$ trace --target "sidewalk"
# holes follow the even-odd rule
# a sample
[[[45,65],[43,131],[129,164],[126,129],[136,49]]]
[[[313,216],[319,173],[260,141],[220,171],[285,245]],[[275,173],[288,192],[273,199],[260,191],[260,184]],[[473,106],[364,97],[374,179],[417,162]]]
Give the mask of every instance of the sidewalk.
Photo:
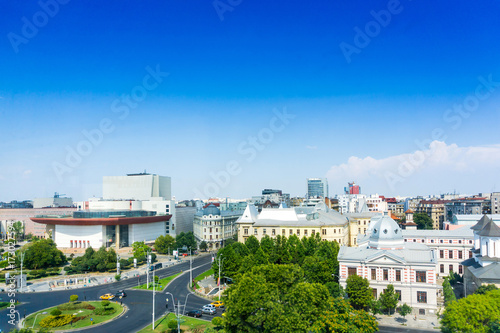
[[[440,327],[438,315],[434,314],[427,314],[424,316],[419,316],[418,314],[415,321],[415,315],[408,315],[404,318],[397,313],[391,316],[385,315],[376,315],[377,320],[379,325],[410,328],[417,329],[434,330],[438,331],[437,328]],[[401,325],[405,324],[406,326]]]
[[[71,275],[60,275],[37,280],[33,282],[28,281],[28,285],[23,288],[23,293],[36,292],[44,292],[54,290],[58,290],[75,289],[89,287],[116,282],[115,277],[116,273],[106,273],[94,273]],[[146,274],[147,266],[143,264],[141,267],[129,269],[121,272],[121,280],[123,280],[141,275]],[[158,262],[163,264],[163,268],[170,267],[190,259],[183,258],[179,261],[162,256],[158,256]],[[193,256],[195,259],[197,256]]]

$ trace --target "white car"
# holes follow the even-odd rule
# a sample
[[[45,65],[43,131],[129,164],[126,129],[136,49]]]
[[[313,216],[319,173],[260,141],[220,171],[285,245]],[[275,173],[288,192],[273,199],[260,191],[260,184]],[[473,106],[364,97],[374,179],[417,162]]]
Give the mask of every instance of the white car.
[[[202,313],[211,314],[209,315],[214,315],[217,311],[215,306],[211,304],[208,304],[202,307]]]

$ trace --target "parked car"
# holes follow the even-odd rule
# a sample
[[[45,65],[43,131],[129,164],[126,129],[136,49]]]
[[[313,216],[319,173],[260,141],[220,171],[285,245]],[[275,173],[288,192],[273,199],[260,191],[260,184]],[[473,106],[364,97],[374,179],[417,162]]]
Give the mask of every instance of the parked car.
[[[116,297],[110,293],[106,293],[108,294],[105,294],[101,296],[100,295],[100,299],[105,300],[111,300]]]
[[[216,314],[217,311],[214,305],[210,304],[203,306],[202,310],[202,313],[204,313],[212,315]]]
[[[210,304],[213,305],[217,308],[222,307],[224,307],[224,303],[221,301],[215,301]]]
[[[201,317],[202,315],[202,311],[200,310],[191,310],[186,313],[187,316],[196,317]]]
[[[125,290],[120,290],[115,294],[115,298],[116,297],[122,298],[127,296],[127,294],[123,291]]]

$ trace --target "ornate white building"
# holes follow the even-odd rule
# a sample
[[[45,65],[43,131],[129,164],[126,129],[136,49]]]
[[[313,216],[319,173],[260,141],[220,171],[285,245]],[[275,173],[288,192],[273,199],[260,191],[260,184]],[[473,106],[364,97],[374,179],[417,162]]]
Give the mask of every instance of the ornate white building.
[[[436,281],[436,271],[437,259],[435,251],[424,244],[413,242],[405,242],[401,228],[387,213],[372,218],[366,236],[358,240],[358,247],[341,247],[338,255],[339,267],[339,282],[345,289],[347,278],[351,275],[358,275],[369,280],[375,298],[379,297],[389,284],[394,285],[395,290],[400,296],[401,304],[405,303],[409,305],[420,314],[433,313],[437,312],[437,293],[440,288]]]

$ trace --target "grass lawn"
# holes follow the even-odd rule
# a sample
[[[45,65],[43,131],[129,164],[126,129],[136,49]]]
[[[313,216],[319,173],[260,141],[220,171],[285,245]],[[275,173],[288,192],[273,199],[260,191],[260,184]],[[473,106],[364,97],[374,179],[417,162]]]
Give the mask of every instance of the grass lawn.
[[[0,302],[0,310],[7,308],[11,304],[10,301],[8,302]],[[16,306],[20,304],[20,302],[16,302],[15,304]]]
[[[179,273],[162,279],[160,279],[155,288],[156,288],[156,290],[164,289],[168,284],[168,283],[176,277],[182,274],[183,273]],[[135,287],[131,288],[134,289],[153,290],[153,284],[151,283],[150,282],[149,289],[147,288],[147,284],[145,284]]]
[[[180,327],[183,332],[190,332],[196,328],[205,329],[209,327],[215,327],[210,322],[186,316],[181,316],[181,322]],[[138,333],[161,332],[169,331],[168,325],[169,321],[177,319],[173,313],[169,313],[168,315],[163,317],[156,321],[156,326],[153,332],[151,328],[151,324]]]
[[[195,288],[198,289],[200,288],[198,284],[198,282],[204,279],[208,276],[212,276],[214,273],[213,269],[209,269],[209,270],[201,274],[194,279],[195,281]]]
[[[60,306],[59,308],[63,315],[73,314],[77,317],[85,317],[75,322],[62,326],[51,328],[51,330],[68,330],[78,328],[86,327],[91,325],[91,320],[94,325],[100,323],[107,321],[121,314],[123,309],[123,308],[119,303],[111,302],[109,306],[115,309],[115,313],[108,315],[97,315],[93,314],[93,310],[83,308],[83,306],[89,304],[96,308],[102,307],[101,301],[93,301],[91,302],[77,302],[75,303],[82,307],[81,309],[67,310],[62,310]],[[39,311],[27,317],[25,321],[25,327],[32,327],[36,314],[40,313],[36,319],[36,323],[34,329],[37,330],[43,328],[39,326],[39,324],[43,318],[50,316],[50,312],[59,307],[54,307],[46,310]],[[63,306],[70,303],[62,304],[60,305]],[[47,314],[42,314],[42,312],[47,312]]]

